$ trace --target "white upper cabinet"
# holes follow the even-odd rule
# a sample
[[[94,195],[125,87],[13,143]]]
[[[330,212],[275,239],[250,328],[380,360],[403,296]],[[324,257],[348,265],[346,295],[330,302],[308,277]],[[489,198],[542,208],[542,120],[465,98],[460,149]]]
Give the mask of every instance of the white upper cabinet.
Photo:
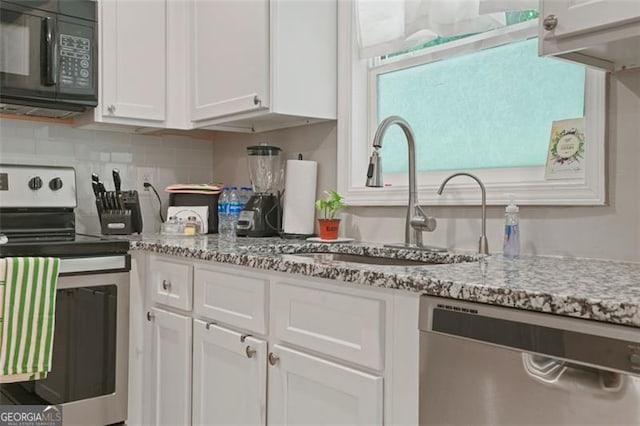
[[[241,131],[261,131],[298,125],[316,121],[336,118],[337,66],[337,5],[335,1],[321,0],[301,0],[295,1],[271,0],[238,1],[222,0],[196,0],[189,2],[190,54],[191,119],[193,127]]]
[[[337,80],[337,0],[99,0],[100,102],[95,110],[75,119],[77,126],[126,130],[133,125],[139,133],[156,128],[166,128],[187,130],[199,128],[233,131],[263,131],[300,125],[336,118]]]
[[[269,97],[268,70],[269,64],[269,0],[241,1],[198,0],[192,2],[190,14],[192,32],[191,55],[192,59],[191,80],[192,99],[191,120],[196,121],[269,107]]]
[[[551,55],[605,69],[616,70],[640,66],[640,1],[634,0],[540,0],[540,55]]]
[[[110,0],[101,0],[100,5],[100,95],[99,104],[96,110],[96,121],[117,124],[127,124],[129,119],[156,122],[159,127],[166,118],[166,71],[167,53],[166,36],[167,4],[166,0],[132,0],[128,1]]]

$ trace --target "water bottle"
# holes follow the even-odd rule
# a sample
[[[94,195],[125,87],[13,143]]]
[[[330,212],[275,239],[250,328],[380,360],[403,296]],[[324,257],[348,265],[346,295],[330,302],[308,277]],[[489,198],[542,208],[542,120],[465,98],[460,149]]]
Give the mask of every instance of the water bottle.
[[[231,218],[229,213],[230,209],[230,192],[229,188],[225,187],[223,191],[218,200],[218,228],[219,238],[223,240],[235,240],[235,227],[231,227]]]
[[[249,200],[251,196],[252,189],[249,187],[241,187],[239,193],[238,191],[240,201],[243,207],[244,207]]]
[[[236,228],[239,216],[242,209],[242,204],[240,200],[237,187],[231,187],[229,191],[228,200],[228,207],[229,205],[228,214],[229,226],[230,226],[233,234],[233,238],[235,241],[236,232]]]
[[[505,228],[503,248],[503,253],[504,257],[511,259],[518,257],[520,253],[519,217],[519,207],[511,201],[505,210]]]

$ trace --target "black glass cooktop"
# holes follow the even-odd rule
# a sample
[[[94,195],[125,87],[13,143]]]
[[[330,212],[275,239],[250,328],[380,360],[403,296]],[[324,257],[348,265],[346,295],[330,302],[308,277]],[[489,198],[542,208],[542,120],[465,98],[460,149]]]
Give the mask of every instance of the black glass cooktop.
[[[39,237],[35,236],[27,239],[12,239],[10,235],[6,244],[0,244],[0,257],[21,256],[41,256],[64,257],[76,257],[121,254],[127,253],[129,248],[129,242],[125,240],[121,240],[99,236],[80,234],[56,238],[44,236]]]

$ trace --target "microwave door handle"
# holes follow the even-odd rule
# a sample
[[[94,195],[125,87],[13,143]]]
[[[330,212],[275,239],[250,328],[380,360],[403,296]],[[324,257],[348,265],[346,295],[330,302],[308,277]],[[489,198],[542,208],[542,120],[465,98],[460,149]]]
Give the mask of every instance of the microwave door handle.
[[[52,86],[57,84],[57,58],[55,34],[55,19],[47,16],[44,20],[44,35],[46,59],[45,66],[44,85]]]

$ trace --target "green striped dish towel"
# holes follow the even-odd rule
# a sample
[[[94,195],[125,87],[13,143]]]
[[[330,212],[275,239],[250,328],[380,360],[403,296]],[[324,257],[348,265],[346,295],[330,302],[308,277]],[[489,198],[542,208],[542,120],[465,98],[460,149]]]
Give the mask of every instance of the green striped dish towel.
[[[51,358],[55,321],[55,308],[56,286],[59,269],[59,259],[38,257],[0,258],[0,383],[40,379],[44,379],[51,368]]]

